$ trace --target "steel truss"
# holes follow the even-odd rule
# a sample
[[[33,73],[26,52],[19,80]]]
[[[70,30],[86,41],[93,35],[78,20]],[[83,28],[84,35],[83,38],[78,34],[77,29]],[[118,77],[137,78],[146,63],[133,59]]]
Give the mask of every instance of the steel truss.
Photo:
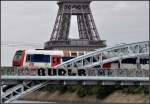
[[[143,41],[145,42],[140,42],[128,44],[124,44],[111,47],[103,48],[104,49],[99,49],[93,52],[89,53],[88,54],[77,57],[63,63],[56,66],[56,68],[62,68],[66,69],[73,68],[71,69],[78,68],[91,68],[98,65],[102,66],[102,65],[106,63],[110,63],[116,61],[120,64],[120,68],[121,68],[122,60],[128,58],[133,58],[135,57],[137,61],[136,62],[138,67],[136,68],[139,69],[140,69],[140,65],[139,60],[143,58],[144,58],[148,59],[149,53],[149,41]]]
[[[16,99],[20,97],[25,96],[25,95],[34,91],[38,89],[47,85],[47,82],[43,82],[31,81],[22,81],[22,82],[16,85],[11,88],[10,88],[4,92],[2,90],[1,94],[2,94],[1,98],[2,102],[7,103],[11,102]]]

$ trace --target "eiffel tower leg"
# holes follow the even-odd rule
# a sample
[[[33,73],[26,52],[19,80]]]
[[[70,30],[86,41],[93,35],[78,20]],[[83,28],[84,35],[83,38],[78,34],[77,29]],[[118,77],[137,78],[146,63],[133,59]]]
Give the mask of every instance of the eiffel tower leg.
[[[60,6],[59,10],[58,11],[55,23],[52,33],[50,40],[67,40],[69,35],[69,31],[70,23],[71,14],[68,14],[64,13],[64,6]]]
[[[80,39],[86,39],[91,40],[90,37],[90,33],[89,35],[88,28],[86,22],[87,22],[85,16],[85,14],[82,14],[77,16],[78,24],[79,32],[80,30],[79,35]]]
[[[93,18],[91,13],[89,14],[84,14],[82,17],[85,25],[84,26],[86,27],[87,35],[90,41],[91,40],[100,40],[100,38],[95,25]]]
[[[71,15],[69,14],[63,14],[63,16],[61,24],[59,28],[60,28],[60,29],[57,35],[58,36],[58,40],[68,40],[69,33],[70,21]]]
[[[93,17],[92,13],[91,13],[87,15],[87,19],[89,22],[88,21],[90,28],[90,29],[92,32],[91,33],[94,41],[95,40],[101,40],[99,36],[99,34],[96,27]],[[91,11],[91,10],[90,9],[90,11]]]
[[[59,35],[59,30],[60,30],[63,16],[63,11],[59,9],[57,15],[55,23],[51,36],[50,40],[58,40],[58,35],[59,37],[58,33]]]
[[[78,28],[79,32],[79,38],[82,39],[88,39],[87,34],[86,27],[85,29],[85,24],[83,20],[83,16],[81,15],[77,15]]]

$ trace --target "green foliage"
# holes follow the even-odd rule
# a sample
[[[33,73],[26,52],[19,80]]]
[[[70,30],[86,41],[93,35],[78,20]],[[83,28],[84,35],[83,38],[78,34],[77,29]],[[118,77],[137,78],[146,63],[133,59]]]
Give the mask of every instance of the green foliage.
[[[76,89],[76,86],[68,86],[67,88],[69,89],[67,91],[72,93],[76,91],[77,87]]]
[[[113,92],[115,87],[111,86],[98,86],[97,89],[97,93],[96,94],[97,98],[99,98],[103,99],[104,98]]]
[[[147,86],[125,86],[122,90],[122,92],[131,94],[135,94],[139,93],[148,94],[149,92],[149,87]]]
[[[114,87],[110,86],[103,86],[99,85],[93,86],[86,86],[79,85],[78,84],[77,91],[78,96],[83,97],[89,95],[96,95],[98,99],[99,98],[104,98],[114,91]]]
[[[122,93],[133,94],[141,93],[144,94],[148,94],[149,92],[149,87],[147,86],[123,86],[119,85],[115,86],[108,86],[96,85],[92,86],[91,84],[91,86],[75,85],[71,86],[57,85],[49,85],[45,87],[44,86],[43,90],[48,90],[46,91],[52,92],[59,91],[61,95],[62,94],[65,93],[67,91],[72,93],[76,92],[79,97],[83,97],[89,95],[96,95],[96,97],[102,99],[104,98],[113,92],[118,90],[124,92]]]
[[[60,92],[60,94],[64,94],[67,90],[67,86],[59,86],[58,89]]]
[[[79,97],[83,97],[86,96],[87,91],[84,89],[84,86],[79,86],[77,89],[77,93]]]

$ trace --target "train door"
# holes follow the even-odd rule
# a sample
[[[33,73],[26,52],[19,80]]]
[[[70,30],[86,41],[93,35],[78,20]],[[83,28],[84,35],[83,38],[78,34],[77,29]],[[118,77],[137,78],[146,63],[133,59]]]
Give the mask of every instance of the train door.
[[[52,56],[51,61],[52,59],[51,63],[51,67],[53,67],[61,63],[61,57],[59,56]]]

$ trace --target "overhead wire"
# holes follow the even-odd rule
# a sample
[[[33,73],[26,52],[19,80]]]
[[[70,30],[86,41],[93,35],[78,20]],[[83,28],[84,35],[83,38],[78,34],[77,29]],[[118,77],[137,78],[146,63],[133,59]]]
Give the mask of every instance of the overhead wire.
[[[32,47],[34,48],[41,47],[39,48],[43,47],[43,44],[39,43],[27,42],[11,41],[1,41],[1,47]]]

